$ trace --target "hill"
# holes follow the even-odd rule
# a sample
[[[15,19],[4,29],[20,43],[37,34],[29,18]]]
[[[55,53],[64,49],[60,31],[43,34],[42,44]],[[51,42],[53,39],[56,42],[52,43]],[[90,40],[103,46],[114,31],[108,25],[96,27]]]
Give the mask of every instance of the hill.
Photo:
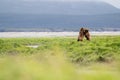
[[[79,31],[77,30],[81,27],[87,27],[91,29],[92,30],[103,31],[105,30],[110,31],[108,30],[115,31],[120,31],[120,9],[117,8],[107,3],[101,2],[95,2],[97,1],[91,2],[87,1],[73,2],[52,1],[33,1],[17,0],[13,1],[7,0],[1,0],[0,3],[0,31],[4,32],[5,31]]]
[[[92,30],[103,31],[107,30],[105,31],[120,31],[120,14],[118,13],[116,14],[111,14],[95,15],[32,15],[28,14],[24,15],[23,13],[23,15],[9,14],[1,14],[0,17],[0,31],[78,31],[80,27],[87,27],[91,29]]]

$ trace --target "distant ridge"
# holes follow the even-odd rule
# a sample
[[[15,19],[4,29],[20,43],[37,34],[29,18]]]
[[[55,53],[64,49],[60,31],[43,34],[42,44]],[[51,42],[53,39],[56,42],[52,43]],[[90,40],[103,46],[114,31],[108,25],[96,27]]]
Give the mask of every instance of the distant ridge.
[[[52,31],[78,31],[80,27],[87,27],[94,31],[120,31],[120,9],[116,8],[109,4],[101,2],[84,2],[86,1],[80,2],[40,2],[24,2],[20,0],[16,0],[13,2],[12,2],[9,0],[0,0],[0,32],[13,31],[26,31],[24,32],[31,31],[47,31],[45,32]]]
[[[15,14],[17,15],[13,14],[15,15],[9,14],[0,14],[3,16],[0,16],[0,31],[4,32],[5,31],[78,31],[80,27],[87,27],[91,29],[91,30],[98,31],[120,31],[120,13],[116,13],[114,14],[110,14],[94,15],[29,15],[31,14],[27,15],[28,14],[21,15]]]

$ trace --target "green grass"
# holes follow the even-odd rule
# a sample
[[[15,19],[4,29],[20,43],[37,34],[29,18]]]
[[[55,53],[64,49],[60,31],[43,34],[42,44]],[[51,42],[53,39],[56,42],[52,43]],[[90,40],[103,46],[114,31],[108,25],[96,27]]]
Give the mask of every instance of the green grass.
[[[120,36],[101,36],[99,37],[93,36],[90,42],[85,40],[82,42],[77,42],[77,39],[74,37],[65,37],[45,38],[1,38],[0,41],[0,80],[120,80],[119,76],[120,72],[120,45]],[[38,48],[35,48],[25,47],[29,45],[38,45]]]

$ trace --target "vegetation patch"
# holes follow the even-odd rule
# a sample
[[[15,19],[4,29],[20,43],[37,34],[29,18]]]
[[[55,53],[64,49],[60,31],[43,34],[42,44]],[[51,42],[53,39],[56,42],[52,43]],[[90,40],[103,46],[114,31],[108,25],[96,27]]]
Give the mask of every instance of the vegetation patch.
[[[119,59],[120,53],[120,36],[101,36],[99,37],[93,36],[91,41],[89,41],[85,40],[81,42],[77,42],[77,38],[73,37],[65,37],[45,38],[1,38],[0,41],[0,80],[57,80],[55,79],[62,80],[112,80],[120,80],[119,76],[120,72],[120,63],[119,65],[120,57]],[[32,47],[28,47],[28,45],[36,45],[38,46],[34,48]]]

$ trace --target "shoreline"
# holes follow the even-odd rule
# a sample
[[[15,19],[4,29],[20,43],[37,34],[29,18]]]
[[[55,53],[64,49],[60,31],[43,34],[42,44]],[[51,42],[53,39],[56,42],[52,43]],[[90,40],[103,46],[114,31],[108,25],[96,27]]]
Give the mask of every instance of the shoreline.
[[[0,32],[0,38],[18,38],[22,37],[31,38],[36,38],[39,37],[37,38],[42,37],[67,37],[78,36],[79,34],[79,32]],[[115,31],[117,32],[111,31],[106,31],[102,32],[90,32],[91,36],[120,36],[120,31]]]

